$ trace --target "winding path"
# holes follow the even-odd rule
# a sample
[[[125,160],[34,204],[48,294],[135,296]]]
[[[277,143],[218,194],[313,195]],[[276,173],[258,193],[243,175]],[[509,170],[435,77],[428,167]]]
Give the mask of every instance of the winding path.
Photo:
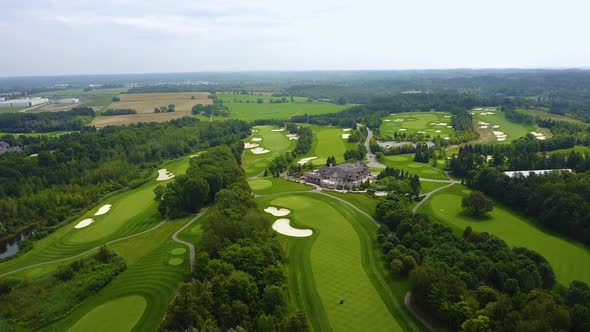
[[[204,215],[208,208],[203,208],[197,215],[178,230],[172,235],[172,238],[175,242],[186,245],[189,249],[190,265],[190,269],[192,273],[194,269],[195,254],[195,250],[194,245],[188,242],[182,240],[178,238],[178,234],[184,230],[191,225],[191,224]]]

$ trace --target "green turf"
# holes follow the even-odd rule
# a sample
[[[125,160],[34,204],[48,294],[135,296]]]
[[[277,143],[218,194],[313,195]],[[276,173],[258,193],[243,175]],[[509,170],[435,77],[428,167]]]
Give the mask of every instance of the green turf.
[[[370,215],[373,216],[376,210],[377,205],[382,199],[378,197],[374,197],[369,195],[365,193],[343,193],[332,191],[325,191],[324,193],[343,199],[348,202]]]
[[[97,307],[86,315],[69,329],[68,332],[78,332],[95,331],[124,332],[132,330],[142,315],[147,304],[144,298],[140,296],[128,296],[113,300],[108,302]]]
[[[555,150],[548,153],[549,154],[558,154],[567,155],[571,153],[573,151],[583,154],[585,154],[590,153],[590,147],[582,146],[576,146],[572,148],[571,148]]]
[[[256,126],[252,128],[259,132],[254,132],[252,136],[243,141],[258,144],[262,147],[271,151],[271,152],[264,154],[254,154],[248,149],[245,150],[242,160],[242,164],[247,176],[251,176],[262,175],[267,166],[275,157],[293,149],[297,142],[289,140],[285,135],[289,134],[285,131],[278,132],[270,130],[277,129],[277,127],[271,126]],[[259,137],[263,139],[261,142],[251,142],[251,137]]]
[[[430,192],[441,187],[448,185],[448,183],[432,182],[425,181],[421,181],[421,193],[423,193],[425,194]]]
[[[311,238],[299,239],[282,236],[289,243],[288,248],[290,292],[294,306],[305,309],[314,330],[357,331],[392,331],[403,330],[420,330],[402,308],[389,286],[381,262],[380,250],[375,250],[376,225],[347,205],[327,196],[310,193],[300,193],[258,198],[259,207],[263,208],[270,205],[286,207],[292,210],[290,217],[295,228],[313,228],[314,234]],[[339,304],[340,299],[344,299],[344,304]],[[407,288],[399,291],[405,292]]]
[[[547,259],[553,268],[559,282],[567,286],[573,280],[580,280],[590,283],[590,265],[581,262],[590,262],[590,251],[584,247],[566,239],[541,230],[530,222],[502,206],[496,205],[487,219],[479,220],[466,216],[462,213],[461,198],[470,192],[460,185],[455,185],[436,193],[418,210],[431,216],[436,220],[440,220],[456,227],[461,230],[468,226],[479,232],[488,232],[499,237],[512,246],[524,247],[536,251]]]
[[[348,133],[339,127],[321,126],[311,126],[313,134],[312,148],[308,153],[302,156],[298,156],[295,161],[297,161],[307,157],[319,157],[310,161],[314,166],[324,166],[328,157],[333,156],[335,157],[337,163],[344,163],[344,154],[347,149],[356,149],[357,143],[348,143],[347,139],[342,139],[342,134]]]
[[[184,261],[183,259],[179,258],[172,258],[168,261],[168,265],[169,264],[174,266],[182,264]]]
[[[531,115],[534,117],[539,117],[542,119],[550,119],[558,121],[568,122],[575,123],[583,123],[583,122],[573,117],[562,115],[550,113],[547,109],[538,108],[534,108],[524,109],[520,108],[515,111],[525,114]]]
[[[180,255],[186,253],[186,248],[180,247],[178,248],[176,248],[171,251],[171,254],[176,255]]]
[[[101,106],[106,107],[112,103],[112,98],[128,90],[128,88],[112,88],[108,89],[94,89],[89,91],[85,91],[82,89],[71,89],[51,91],[43,92],[30,95],[33,96],[40,96],[52,99],[71,98],[79,98],[81,102],[81,106]]]
[[[310,186],[303,184],[297,182],[289,181],[283,178],[279,178],[267,177],[267,178],[251,180],[248,182],[254,193],[262,195],[274,194],[275,193],[293,191],[307,191],[313,189]]]
[[[399,134],[403,133],[410,134],[418,133],[420,131],[424,132],[424,137],[429,137],[433,138],[437,136],[443,137],[451,137],[454,132],[454,128],[448,128],[451,124],[451,115],[447,112],[410,112],[408,113],[404,113],[392,114],[384,118],[380,130],[382,138],[387,139],[393,139],[396,132]],[[445,125],[437,125],[441,123],[445,123]],[[397,121],[396,119],[401,119]]]
[[[473,116],[474,127],[480,132],[480,143],[509,143],[518,138],[525,136],[530,132],[538,129],[534,126],[522,124],[511,121],[506,118],[505,113],[495,108],[487,108],[481,109],[475,108],[470,112],[474,113]],[[496,137],[492,134],[492,131],[503,131],[507,136],[506,141],[497,141]],[[488,128],[482,129],[478,128],[483,125],[477,123],[482,122],[489,123]],[[491,112],[494,114],[483,115],[480,113],[486,113]],[[492,128],[493,125],[499,125],[499,128]]]
[[[418,163],[413,162],[414,154],[406,154],[402,155],[385,156],[381,162],[387,166],[403,170],[417,175],[421,178],[433,179],[442,180],[448,180],[448,178],[442,170],[438,169],[426,164]]]

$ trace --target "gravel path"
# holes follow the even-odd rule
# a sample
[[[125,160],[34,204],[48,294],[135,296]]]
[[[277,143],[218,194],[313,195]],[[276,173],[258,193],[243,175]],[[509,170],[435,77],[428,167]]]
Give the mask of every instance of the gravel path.
[[[208,208],[205,208],[200,212],[192,219],[183,226],[172,235],[172,238],[175,242],[186,245],[189,249],[190,263],[190,269],[192,273],[194,269],[195,254],[195,250],[194,245],[188,242],[182,240],[178,238],[178,234],[184,230],[188,227],[194,222],[204,215]]]

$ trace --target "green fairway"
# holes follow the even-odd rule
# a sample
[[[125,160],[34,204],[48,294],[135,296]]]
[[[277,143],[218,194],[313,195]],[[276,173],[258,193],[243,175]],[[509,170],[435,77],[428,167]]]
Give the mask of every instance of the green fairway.
[[[297,161],[307,157],[319,157],[316,159],[311,160],[312,164],[316,166],[324,166],[328,157],[333,156],[335,157],[337,163],[344,163],[344,152],[349,149],[356,149],[357,143],[348,143],[348,139],[343,139],[341,135],[348,133],[339,127],[323,126],[311,126],[313,134],[312,148],[308,153],[302,156],[298,156],[295,161]]]
[[[368,194],[364,193],[343,193],[332,191],[326,191],[325,193],[332,196],[342,199],[352,204],[366,213],[373,216],[376,210],[376,206],[382,199],[379,197],[373,197]]]
[[[124,191],[111,196],[81,216],[61,227],[47,237],[35,242],[32,250],[16,258],[0,263],[0,274],[33,264],[69,257],[78,254],[112,240],[143,231],[155,226],[162,221],[157,210],[157,204],[153,199],[153,190],[156,186],[166,182],[156,181],[156,172],[154,172],[152,179],[136,189]],[[186,157],[162,166],[178,175],[185,172],[190,158]],[[31,271],[23,271],[22,275],[38,275],[56,267],[52,264],[38,267]],[[99,216],[93,214],[104,204],[112,204],[112,209],[106,214]],[[80,221],[87,218],[95,218],[94,222],[86,227],[78,229],[74,227]]]
[[[451,127],[451,115],[447,112],[411,112],[409,113],[404,113],[392,114],[384,118],[380,130],[382,138],[387,139],[393,139],[395,133],[400,134],[404,133],[409,134],[423,134],[425,138],[432,138],[439,136],[443,138],[452,136],[455,130]]]
[[[252,136],[244,141],[250,143],[258,144],[261,147],[271,151],[264,154],[255,154],[248,149],[245,149],[242,160],[242,166],[245,171],[247,176],[252,176],[261,175],[267,167],[268,163],[273,160],[276,156],[281,155],[288,151],[290,151],[296,146],[296,141],[289,140],[286,136],[289,133],[285,131],[270,131],[278,128],[273,126],[256,126],[252,128],[258,132],[253,132]],[[262,141],[252,141],[251,138],[262,138]]]
[[[71,332],[102,331],[117,332],[119,331],[124,332],[132,330],[142,315],[146,306],[146,302],[144,298],[140,296],[129,296],[110,301],[97,307],[86,315],[69,329],[67,331]]]
[[[289,288],[294,306],[305,309],[313,329],[319,331],[387,331],[420,330],[402,307],[389,287],[381,261],[380,251],[375,249],[376,225],[350,207],[332,198],[317,194],[304,193],[279,195],[257,199],[261,209],[271,205],[291,209],[290,217],[294,228],[312,228],[315,234],[309,238],[292,238],[280,236],[288,242],[289,276]]]
[[[546,109],[538,108],[534,108],[524,109],[520,108],[515,111],[525,114],[528,114],[534,117],[539,117],[542,119],[550,119],[560,121],[583,124],[583,122],[575,118],[568,116],[557,114],[551,113]]]
[[[509,143],[516,139],[524,136],[528,133],[537,129],[535,126],[527,125],[514,122],[511,121],[506,118],[505,113],[496,108],[492,107],[493,108],[475,108],[471,111],[473,115],[473,121],[475,130],[480,134],[480,138],[476,141],[479,143]],[[506,140],[500,142],[493,133],[493,131],[499,131],[507,135]],[[500,126],[497,128],[493,128],[493,126]]]
[[[590,147],[582,146],[576,146],[572,148],[562,149],[556,150],[548,152],[548,154],[552,155],[553,154],[567,155],[571,153],[572,151],[584,154],[590,153]]]
[[[434,182],[425,181],[421,181],[421,193],[425,194],[444,186],[448,185],[448,183]]]
[[[283,178],[265,177],[267,178],[261,178],[248,181],[248,183],[253,191],[257,194],[264,195],[272,194],[281,192],[300,191],[307,191],[313,189],[310,186],[303,184],[297,182],[289,181]]]
[[[381,162],[387,166],[390,167],[404,170],[404,172],[409,172],[417,175],[421,178],[433,179],[442,180],[449,180],[445,173],[441,170],[430,166],[426,164],[413,162],[414,154],[405,154],[402,155],[385,156]]]
[[[436,219],[452,225],[462,231],[465,227],[470,226],[477,232],[488,232],[497,236],[512,246],[523,247],[536,251],[545,257],[554,269],[558,281],[567,287],[572,280],[581,280],[587,283],[590,282],[590,265],[581,262],[590,262],[590,251],[583,246],[568,240],[541,230],[531,223],[502,206],[496,205],[487,219],[483,220],[474,219],[463,214],[460,200],[470,192],[461,185],[456,185],[436,193],[418,210]]]

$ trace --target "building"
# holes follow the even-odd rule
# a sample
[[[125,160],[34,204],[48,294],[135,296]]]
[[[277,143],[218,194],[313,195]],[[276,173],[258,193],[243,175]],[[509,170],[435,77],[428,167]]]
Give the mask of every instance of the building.
[[[335,166],[327,166],[320,169],[304,173],[303,177],[305,181],[311,183],[327,188],[348,189],[359,185],[370,177],[370,172],[368,166],[359,161],[355,163],[347,163]]]
[[[546,170],[534,170],[514,171],[508,171],[503,173],[512,178],[518,175],[523,175],[521,176],[527,177],[531,174],[542,175],[552,172],[570,172],[573,170],[569,169],[550,169]]]
[[[66,99],[61,99],[54,101],[58,104],[75,104],[80,102],[81,101],[77,98],[64,98]]]
[[[44,104],[50,101],[46,98],[38,97],[33,97],[31,98],[26,98],[12,99],[1,101],[0,102],[0,107],[30,107]]]

